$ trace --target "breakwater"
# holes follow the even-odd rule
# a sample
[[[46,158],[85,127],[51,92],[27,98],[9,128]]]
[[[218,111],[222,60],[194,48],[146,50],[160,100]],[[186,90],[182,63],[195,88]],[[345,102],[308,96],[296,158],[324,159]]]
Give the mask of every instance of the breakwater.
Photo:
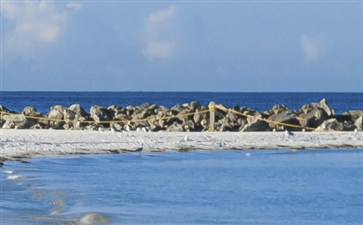
[[[80,104],[74,104],[68,107],[59,105],[52,106],[49,112],[45,113],[39,113],[34,106],[27,106],[20,112],[14,112],[4,106],[0,105],[0,127],[4,129],[50,129],[83,130],[144,131],[174,131],[178,132],[189,131],[205,131],[213,129],[215,131],[282,131],[286,130],[297,131],[361,131],[363,126],[363,110],[351,110],[337,115],[332,108],[330,108],[326,100],[322,99],[321,101],[303,105],[300,109],[296,110],[291,109],[284,105],[275,105],[269,110],[263,112],[254,110],[244,106],[236,106],[232,108],[227,108],[221,104],[202,105],[198,102],[192,102],[173,106],[169,108],[149,103],[137,106],[127,106],[113,105],[106,107],[94,105],[87,113]]]

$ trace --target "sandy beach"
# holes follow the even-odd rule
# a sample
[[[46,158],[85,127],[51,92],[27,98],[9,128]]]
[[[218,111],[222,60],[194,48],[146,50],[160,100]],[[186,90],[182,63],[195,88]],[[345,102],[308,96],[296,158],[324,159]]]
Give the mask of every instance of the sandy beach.
[[[214,150],[278,149],[363,149],[363,132],[295,132],[290,135],[288,135],[283,132],[122,132],[100,131],[80,131],[58,130],[26,130],[0,129],[1,144],[0,155],[3,159],[12,159],[42,156],[51,156],[69,154],[87,154],[116,153],[129,152],[134,150],[142,143],[144,152],[159,151]]]

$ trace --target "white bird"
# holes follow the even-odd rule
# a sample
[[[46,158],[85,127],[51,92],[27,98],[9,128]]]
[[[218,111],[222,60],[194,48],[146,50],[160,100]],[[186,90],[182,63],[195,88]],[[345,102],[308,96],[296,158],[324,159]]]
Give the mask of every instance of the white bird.
[[[355,128],[354,133],[354,134],[357,139],[358,132],[359,132],[357,128]]]
[[[136,132],[141,132],[141,128],[139,127],[137,127]]]
[[[184,140],[183,138],[184,142],[190,141],[189,140],[189,139],[187,135],[185,135]]]
[[[250,154],[252,153],[246,153],[245,156],[247,156],[247,157],[252,155]]]
[[[127,132],[130,132],[130,128],[128,124],[127,126],[126,124],[125,129]]]
[[[115,130],[112,126],[111,128],[111,133],[114,134],[115,132]]]

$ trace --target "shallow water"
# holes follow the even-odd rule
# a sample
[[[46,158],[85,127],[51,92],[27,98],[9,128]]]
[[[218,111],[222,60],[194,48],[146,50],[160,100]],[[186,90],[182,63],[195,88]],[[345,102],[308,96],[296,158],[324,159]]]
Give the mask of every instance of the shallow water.
[[[87,155],[32,159],[28,163],[6,162],[4,167],[0,169],[1,192],[0,201],[0,224],[187,224],[293,224],[297,225],[314,224],[324,225],[363,224],[363,150],[309,150],[299,151],[277,150],[257,151],[196,151],[186,152],[144,153],[140,158],[138,154],[128,153],[117,155]]]

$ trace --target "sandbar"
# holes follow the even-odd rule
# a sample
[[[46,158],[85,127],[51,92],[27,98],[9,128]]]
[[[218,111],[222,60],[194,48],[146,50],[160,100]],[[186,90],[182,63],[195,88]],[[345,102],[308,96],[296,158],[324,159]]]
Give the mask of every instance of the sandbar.
[[[144,152],[173,151],[206,150],[248,150],[271,149],[289,149],[293,150],[300,149],[363,149],[363,132],[295,132],[288,136],[285,132],[135,132],[90,131],[72,130],[34,130],[0,129],[0,156],[3,160],[10,160],[22,158],[29,158],[43,156],[51,156],[75,154],[91,154],[114,153],[132,152],[142,143]]]

